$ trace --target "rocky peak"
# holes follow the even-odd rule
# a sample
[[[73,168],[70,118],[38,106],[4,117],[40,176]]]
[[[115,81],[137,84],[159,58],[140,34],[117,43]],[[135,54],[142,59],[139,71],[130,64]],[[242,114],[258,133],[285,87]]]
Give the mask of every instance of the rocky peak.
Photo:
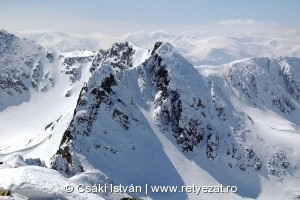
[[[132,45],[127,42],[123,43],[115,43],[110,49],[106,50],[100,50],[93,61],[91,69],[90,68],[91,73],[95,71],[95,69],[103,64],[111,64],[116,71],[118,71],[132,67],[132,57],[135,52],[135,51]]]
[[[154,48],[152,52],[155,52],[160,55],[165,55],[165,56],[174,51],[174,47],[169,43],[167,42],[161,43],[163,42],[157,42],[154,47]]]
[[[156,43],[155,43],[154,47],[151,53],[152,56],[156,51],[162,44],[162,42],[158,42]]]
[[[3,30],[0,30],[0,56],[3,56],[5,53],[12,52],[14,48],[13,46],[14,42],[17,38],[14,34],[9,33]]]
[[[6,41],[13,38],[17,38],[16,37],[15,35],[4,30],[0,30],[0,41],[5,41],[6,39]]]

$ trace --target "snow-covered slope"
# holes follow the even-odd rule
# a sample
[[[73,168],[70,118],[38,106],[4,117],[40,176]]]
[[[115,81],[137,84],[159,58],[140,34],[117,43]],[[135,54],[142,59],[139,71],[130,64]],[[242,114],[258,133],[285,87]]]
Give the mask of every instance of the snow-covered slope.
[[[203,66],[195,67],[168,43],[157,42],[151,51],[145,50],[128,43],[117,43],[108,49],[95,52],[79,51],[60,54],[53,52],[53,62],[47,61],[44,68],[51,72],[55,84],[46,90],[36,89],[32,86],[28,87],[29,98],[17,104],[8,104],[0,114],[0,129],[5,141],[0,142],[0,174],[4,179],[0,181],[0,187],[10,188],[16,197],[52,197],[72,199],[76,194],[81,198],[93,198],[118,199],[128,196],[153,199],[244,199],[291,199],[299,197],[300,193],[299,151],[300,117],[300,59],[295,57],[263,58],[249,58],[218,66]],[[193,186],[213,185],[236,186],[239,190],[235,193],[200,194],[180,192],[145,192],[145,186]],[[80,183],[87,185],[106,184],[144,187],[141,192],[82,194],[63,192],[63,185],[74,185]],[[32,55],[30,50],[18,48],[22,54],[17,53],[10,63],[25,53]],[[48,179],[50,190],[41,182]],[[56,188],[53,184],[54,180],[62,182]],[[38,180],[27,174],[37,174]],[[24,65],[23,69],[30,72],[30,68]],[[157,37],[173,37],[168,34],[164,36],[158,35]],[[29,75],[28,82],[33,79]],[[2,47],[8,44],[3,42]],[[40,51],[45,51],[41,46]],[[44,54],[40,53],[42,59]]]
[[[91,65],[91,56],[76,57],[69,57],[52,52],[48,52],[42,47],[37,45],[31,41],[19,38],[2,30],[0,40],[1,44],[0,73],[0,104],[0,118],[1,136],[5,138],[5,142],[0,144],[1,153],[4,154],[22,149],[36,158],[36,152],[42,158],[43,153],[51,155],[57,150],[52,150],[47,147],[57,144],[61,140],[60,136],[55,134],[57,130],[64,129],[70,118],[77,101],[78,96],[83,84],[88,78],[90,74],[89,69]],[[60,120],[62,127],[51,127],[51,134],[48,125]],[[39,144],[45,147],[41,150],[36,150],[35,146]],[[44,143],[47,138],[53,141],[49,143]],[[51,136],[54,132],[54,137]]]

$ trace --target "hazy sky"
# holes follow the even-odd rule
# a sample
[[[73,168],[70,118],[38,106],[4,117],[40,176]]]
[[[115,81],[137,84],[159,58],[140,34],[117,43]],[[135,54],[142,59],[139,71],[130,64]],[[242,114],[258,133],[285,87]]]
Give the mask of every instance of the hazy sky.
[[[233,30],[252,29],[257,30],[261,28],[273,29],[284,28],[300,29],[300,0],[184,0],[88,0],[0,0],[0,29],[6,29],[10,31],[25,29],[45,29],[69,32],[87,33],[98,32],[109,34],[118,34],[126,32],[155,30],[162,29],[173,32],[213,30]]]

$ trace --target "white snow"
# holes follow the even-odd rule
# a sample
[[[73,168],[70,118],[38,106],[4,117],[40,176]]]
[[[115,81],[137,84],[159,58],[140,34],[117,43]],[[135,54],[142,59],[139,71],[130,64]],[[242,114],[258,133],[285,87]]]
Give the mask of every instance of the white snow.
[[[67,52],[60,54],[66,57],[83,57],[92,56],[96,55],[96,52],[94,52],[86,50],[74,50],[76,51]]]
[[[5,188],[5,189],[10,188],[12,192],[12,199],[43,199],[47,198],[52,199],[79,199],[81,200],[90,199],[100,200],[104,198],[92,193],[80,193],[78,190],[74,189],[74,192],[70,193],[67,193],[64,188],[67,186],[77,187],[77,184],[67,179],[60,174],[56,171],[42,167],[32,166],[22,166],[22,167],[6,169],[0,169],[1,178],[0,181],[0,187]]]

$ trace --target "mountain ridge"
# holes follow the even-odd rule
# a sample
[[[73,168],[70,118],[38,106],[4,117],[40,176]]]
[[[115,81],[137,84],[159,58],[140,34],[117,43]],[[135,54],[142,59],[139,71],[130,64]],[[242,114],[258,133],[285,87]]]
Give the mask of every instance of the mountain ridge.
[[[228,165],[231,168],[235,168],[248,173],[267,173],[282,176],[281,170],[288,168],[293,171],[297,169],[290,166],[290,162],[287,158],[285,153],[280,152],[275,154],[269,158],[281,163],[282,167],[270,164],[269,167],[267,163],[272,161],[263,161],[254,149],[248,146],[240,147],[241,144],[236,143],[236,134],[240,134],[241,140],[246,140],[245,133],[253,131],[245,129],[249,123],[253,123],[252,118],[245,113],[237,110],[231,115],[229,109],[237,109],[227,104],[231,101],[225,98],[216,82],[210,88],[200,87],[198,90],[196,85],[205,85],[204,81],[200,82],[201,78],[185,77],[196,72],[195,68],[191,65],[175,52],[170,44],[157,43],[149,58],[142,65],[138,70],[140,74],[138,82],[138,86],[143,86],[139,89],[143,91],[140,95],[134,94],[134,102],[130,101],[136,109],[146,105],[144,103],[138,104],[134,103],[139,96],[144,97],[146,102],[154,107],[146,107],[141,110],[144,116],[148,115],[152,117],[161,134],[172,134],[166,137],[178,146],[181,151],[204,151],[207,158],[213,160],[225,156],[232,158]],[[86,127],[98,126],[96,138],[103,137],[99,134],[99,130],[103,130],[105,135],[112,131],[101,122],[102,125],[94,125],[101,121],[106,121],[111,117],[118,123],[121,128],[116,130],[130,132],[130,116],[138,115],[133,112],[128,110],[129,104],[125,102],[133,97],[122,98],[118,97],[118,101],[113,100],[115,95],[120,96],[113,88],[118,87],[118,81],[122,80],[122,76],[126,76],[126,70],[131,70],[130,65],[124,71],[121,76],[110,67],[106,65],[99,68],[103,73],[105,70],[106,78],[96,78],[102,81],[98,90],[93,86],[89,94],[95,95],[94,99],[100,99],[100,103],[96,100],[96,104],[88,106],[87,109],[92,108],[100,108],[99,112],[108,112],[102,120],[95,115],[98,111],[92,113],[93,122],[91,124],[89,119],[75,117],[73,121],[84,122],[80,125],[76,125],[80,131],[82,130],[81,126]],[[85,141],[93,132],[91,127],[89,132],[79,132],[71,137],[68,133],[74,133],[74,131],[66,132],[70,139],[62,141],[64,148],[57,153],[67,160],[68,165],[72,163],[72,155],[81,154],[79,153],[66,152],[72,148],[65,144],[72,144],[80,134],[78,141]],[[248,91],[244,89],[245,84],[250,88],[256,85],[254,80],[249,80],[251,83],[235,83],[229,70],[228,76],[233,87],[242,86],[240,90],[250,99],[246,99],[255,106],[250,97],[255,95],[247,93]],[[287,103],[283,96],[283,100],[272,100],[273,104],[277,107],[279,113],[289,113],[295,110],[295,106],[291,108],[291,103]],[[107,138],[105,149],[117,155],[121,146],[109,144],[110,142],[115,143]],[[91,144],[83,145],[89,148],[88,152],[93,151],[95,157],[99,157],[97,148],[103,146],[103,141],[98,144],[94,144],[95,150],[92,151]],[[268,59],[260,58],[262,59],[249,59],[255,64],[265,60],[268,64]],[[246,188],[240,188],[242,194],[247,196]],[[74,169],[75,174],[84,170],[80,165],[79,170]],[[222,133],[221,129],[229,131],[227,137]],[[211,99],[202,94],[209,93],[209,89],[211,94]],[[152,110],[152,114],[145,114],[148,109]],[[229,124],[236,128],[230,129],[226,128]],[[222,158],[220,163],[226,162],[227,158]],[[91,160],[88,155],[89,153],[84,156],[87,160]],[[134,148],[135,150],[139,144],[133,143]],[[75,149],[84,149],[79,146],[73,147]],[[198,111],[200,115],[191,113]],[[234,69],[237,63],[232,63]],[[293,90],[299,90],[297,85]],[[67,172],[73,170],[65,168]],[[179,89],[182,83],[184,88]],[[103,105],[105,110],[100,110]],[[151,124],[146,116],[146,121]],[[206,146],[203,150],[203,142]],[[125,174],[131,174],[130,170]],[[128,92],[134,89],[127,89]],[[192,110],[187,109],[188,105]],[[184,111],[190,114],[183,114]],[[286,84],[285,88],[290,88]],[[284,104],[276,102],[286,102]],[[215,114],[211,111],[215,109]],[[219,127],[219,122],[223,128]],[[139,117],[135,119],[140,119],[143,117]],[[221,152],[219,148],[223,149]],[[292,79],[291,82],[295,83]]]

